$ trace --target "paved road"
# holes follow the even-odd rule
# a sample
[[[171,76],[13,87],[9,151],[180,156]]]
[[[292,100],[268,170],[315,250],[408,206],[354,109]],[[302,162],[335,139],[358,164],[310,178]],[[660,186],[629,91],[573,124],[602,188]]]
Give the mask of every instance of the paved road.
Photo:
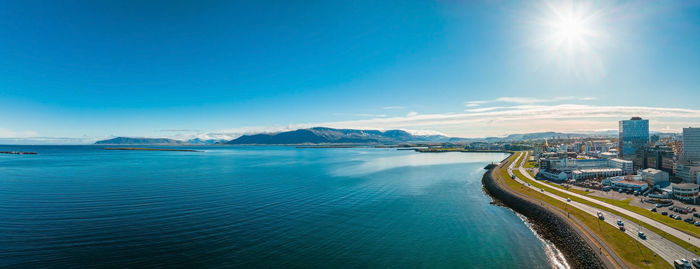
[[[566,198],[545,191],[544,194],[561,201],[571,206],[579,209],[596,217],[599,211],[604,215],[604,220],[598,223],[603,225],[606,224],[611,225],[617,228],[617,220],[621,220],[625,223],[626,233],[638,242],[647,247],[656,253],[662,258],[671,264],[677,259],[685,258],[689,260],[692,258],[699,258],[694,253],[663,237],[638,225],[627,219],[616,215],[607,211],[603,210],[581,203],[575,201],[567,202]],[[519,152],[515,161],[511,163],[508,169],[509,176],[513,176],[514,165],[526,154]],[[536,191],[541,189],[530,185],[516,177],[516,181]],[[519,167],[522,174],[534,181],[523,168]],[[646,234],[646,239],[642,239],[638,235],[639,230]],[[605,202],[604,206],[612,208]],[[571,193],[570,192],[557,189],[559,191]],[[638,247],[631,244],[629,247]],[[571,196],[581,196],[576,194]],[[593,229],[596,227],[590,227]]]
[[[647,217],[631,211],[593,198],[582,195],[562,189],[558,190],[572,197],[580,198],[611,209],[641,221],[672,235],[695,246],[700,247],[700,239],[695,235],[689,234]],[[520,172],[525,176],[531,180],[535,180],[526,170],[524,167],[519,167]]]

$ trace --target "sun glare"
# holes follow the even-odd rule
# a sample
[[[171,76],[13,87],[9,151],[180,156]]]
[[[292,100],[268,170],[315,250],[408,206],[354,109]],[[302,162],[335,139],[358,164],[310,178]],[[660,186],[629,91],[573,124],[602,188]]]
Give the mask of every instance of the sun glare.
[[[604,72],[599,53],[604,42],[602,29],[600,25],[601,11],[594,9],[591,2],[569,1],[560,1],[558,2],[548,2],[537,16],[533,20],[535,26],[534,31],[534,45],[545,52],[544,56],[548,61],[562,64],[566,69],[579,75],[600,77]]]

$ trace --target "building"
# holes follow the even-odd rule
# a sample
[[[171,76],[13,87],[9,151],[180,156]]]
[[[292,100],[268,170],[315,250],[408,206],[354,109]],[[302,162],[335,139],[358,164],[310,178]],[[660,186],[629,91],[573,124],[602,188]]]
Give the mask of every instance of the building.
[[[545,178],[549,180],[556,181],[562,181],[567,180],[568,176],[565,172],[557,170],[540,170],[538,174]]]
[[[675,167],[675,176],[681,179],[682,182],[689,183],[693,182],[700,173],[700,162],[692,161],[684,159],[681,159],[676,162]]]
[[[623,169],[617,168],[596,168],[594,169],[587,169],[575,170],[571,172],[571,177],[576,180],[582,180],[595,178],[608,177],[620,176],[624,175]]]
[[[618,148],[619,152],[619,157],[625,160],[633,161],[634,169],[638,169],[643,167],[644,150],[649,144],[649,124],[648,120],[641,119],[640,117],[633,117],[629,120],[623,120],[619,121],[619,144]]]
[[[600,154],[600,157],[606,159],[610,159],[617,158],[618,156],[617,152],[611,152],[607,151],[609,152],[604,152]]]
[[[683,128],[682,148],[682,155],[683,159],[691,161],[700,161],[700,128],[695,128],[689,127],[691,128]]]
[[[591,155],[591,156],[597,153],[610,151],[609,150],[613,147],[613,142],[612,144],[610,140],[596,140],[592,141],[586,141],[585,144],[585,151],[587,155]]]
[[[673,198],[674,198],[683,202],[695,204],[698,200],[698,196],[700,191],[700,188],[698,184],[688,183],[684,183],[680,184],[671,184]]]
[[[624,174],[628,175],[633,174],[634,169],[633,168],[633,163],[632,161],[615,158],[613,159],[609,159],[608,162],[608,167],[615,168],[619,168],[623,170]]]
[[[652,186],[658,186],[661,188],[666,187],[670,184],[669,177],[669,173],[661,170],[650,168],[646,168],[648,169],[640,170],[638,173],[642,178],[647,183]]]
[[[662,146],[656,146],[645,149],[644,168],[652,168],[662,170],[672,175],[674,174],[675,158],[675,154],[672,147]]]
[[[627,190],[642,192],[646,190],[648,188],[648,184],[645,182],[641,181],[637,181],[624,179],[624,180],[611,181],[611,186],[616,189],[620,189]]]

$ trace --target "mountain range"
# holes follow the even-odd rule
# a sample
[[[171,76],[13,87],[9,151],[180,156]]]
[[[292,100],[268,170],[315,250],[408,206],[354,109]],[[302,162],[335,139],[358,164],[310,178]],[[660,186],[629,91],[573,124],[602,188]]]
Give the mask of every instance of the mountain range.
[[[338,129],[323,127],[315,127],[304,129],[273,133],[263,133],[244,135],[232,140],[214,139],[209,140],[197,138],[186,140],[178,140],[166,138],[143,138],[121,137],[98,141],[94,144],[119,144],[144,145],[148,144],[155,145],[206,145],[219,144],[242,145],[277,145],[310,144],[379,144],[386,145],[390,144],[432,142],[449,142],[453,143],[464,142],[509,142],[527,140],[536,140],[560,138],[594,137],[605,138],[612,138],[617,137],[617,130],[583,133],[540,132],[536,133],[513,134],[502,137],[470,138],[463,138],[449,137],[442,135],[415,135],[402,130],[389,130],[385,131],[352,129]]]

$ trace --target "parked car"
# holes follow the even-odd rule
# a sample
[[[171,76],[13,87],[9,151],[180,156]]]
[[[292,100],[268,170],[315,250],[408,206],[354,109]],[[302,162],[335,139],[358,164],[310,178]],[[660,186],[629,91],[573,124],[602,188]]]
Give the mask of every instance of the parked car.
[[[668,215],[668,212],[664,211],[660,213],[665,216]]]
[[[693,224],[696,226],[700,226],[700,221],[697,221]]]
[[[682,220],[681,216],[677,215],[677,217],[676,215],[674,219],[677,220]]]
[[[700,213],[693,213],[693,216],[696,217],[700,218]]]
[[[693,224],[695,222],[693,218],[691,217],[684,219],[685,222]]]
[[[657,209],[656,208],[652,208],[651,211],[653,212],[657,212]]]

